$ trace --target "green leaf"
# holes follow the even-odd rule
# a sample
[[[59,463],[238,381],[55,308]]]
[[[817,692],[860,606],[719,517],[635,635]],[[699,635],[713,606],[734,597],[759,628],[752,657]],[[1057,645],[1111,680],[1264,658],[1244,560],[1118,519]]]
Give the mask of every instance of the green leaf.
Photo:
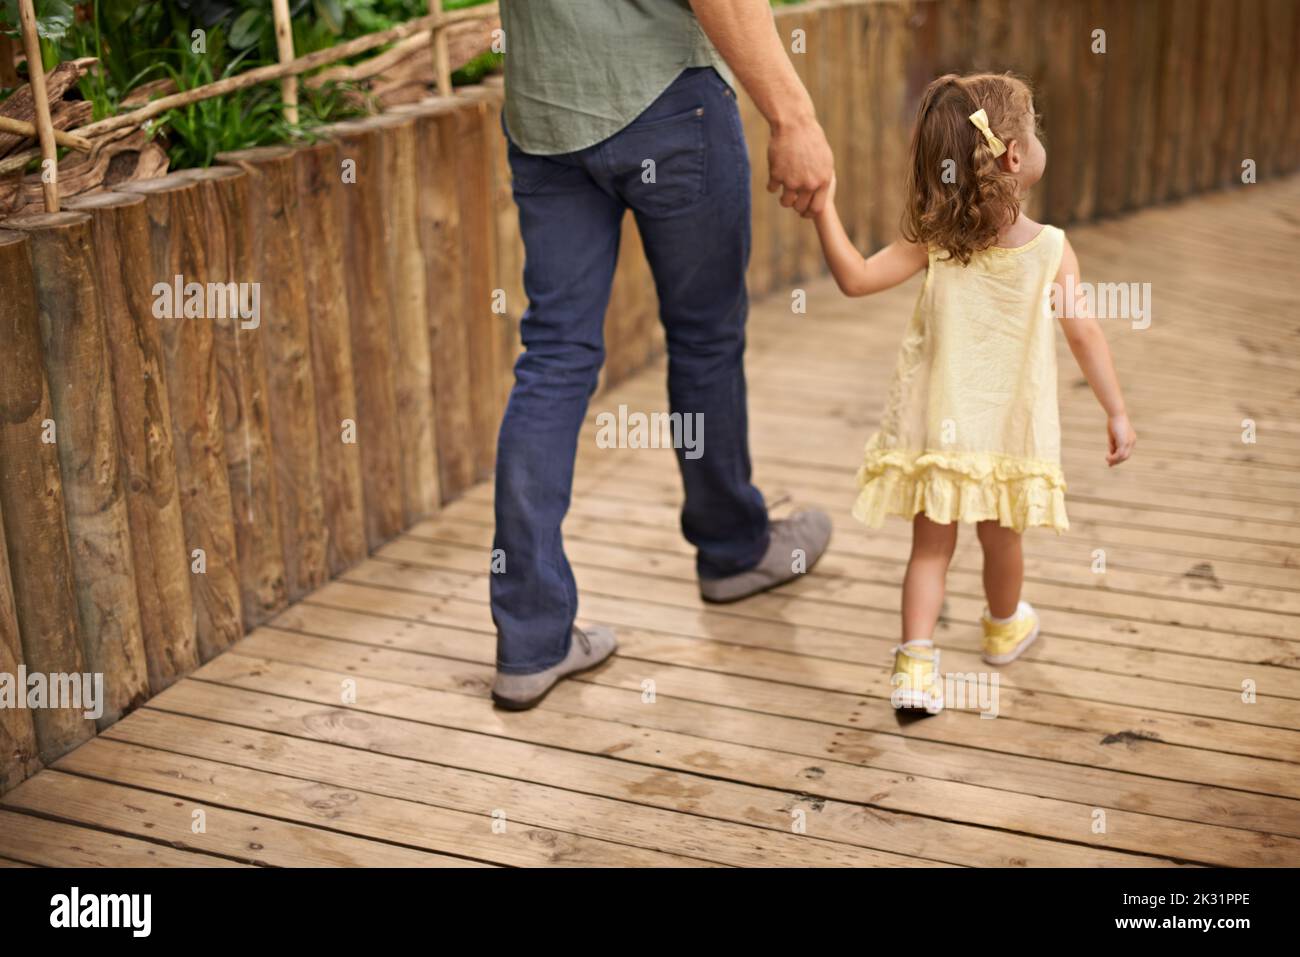
[[[74,11],[72,5],[66,0],[37,0],[34,4],[38,35],[41,39],[57,41],[65,36],[74,19]],[[0,10],[0,21],[5,25],[7,32],[20,33],[20,19],[17,0],[3,0]]]
[[[243,12],[235,21],[230,30],[229,40],[230,46],[240,49],[252,46],[258,42],[264,16],[261,10],[254,7]]]
[[[315,0],[315,8],[318,15],[327,25],[331,33],[340,34],[344,25],[344,13],[341,0]]]

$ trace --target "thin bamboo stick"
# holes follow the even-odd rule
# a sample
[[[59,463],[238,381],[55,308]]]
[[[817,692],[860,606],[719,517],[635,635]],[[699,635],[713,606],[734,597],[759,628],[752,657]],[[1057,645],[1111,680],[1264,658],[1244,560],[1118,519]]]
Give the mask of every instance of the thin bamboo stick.
[[[294,60],[294,50],[288,0],[272,0],[272,5],[278,54],[281,64],[289,63]],[[281,90],[284,109],[284,118],[290,125],[297,125],[299,121],[298,108],[298,81],[296,76],[287,76],[281,79]]]
[[[172,109],[253,86],[259,83],[301,74],[432,28],[437,24],[444,25],[465,21],[498,16],[498,5],[494,3],[441,13],[441,18],[429,15],[413,19],[397,26],[299,57],[289,62],[260,67],[198,87],[153,100],[138,109],[100,120],[74,130],[75,134],[91,138],[124,128],[138,127],[147,121]],[[28,150],[0,159],[0,174],[22,168],[32,159],[41,154],[38,150]]]
[[[429,0],[430,13],[436,17],[435,24],[432,31],[434,70],[438,93],[444,96],[451,96],[452,88],[448,46],[445,27],[447,21],[442,6],[442,0]]]
[[[19,0],[19,10],[24,47],[28,65],[29,81],[33,98],[41,156],[46,167],[42,171],[42,189],[47,212],[58,212],[59,206],[57,175],[57,151],[51,119],[33,4],[33,0]]]
[[[39,133],[37,128],[34,124],[9,117],[0,116],[0,131],[28,137],[38,137]],[[87,138],[55,129],[53,134],[56,144],[88,153],[92,146],[91,142]]]

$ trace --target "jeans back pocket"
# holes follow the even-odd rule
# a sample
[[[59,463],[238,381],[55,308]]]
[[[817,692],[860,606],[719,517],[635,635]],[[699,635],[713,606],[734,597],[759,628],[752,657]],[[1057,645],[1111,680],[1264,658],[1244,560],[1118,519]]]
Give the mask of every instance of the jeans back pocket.
[[[669,116],[634,122],[609,141],[609,160],[615,171],[620,191],[628,203],[637,213],[654,217],[665,217],[688,211],[705,198],[707,178],[706,161],[705,106],[698,105]]]

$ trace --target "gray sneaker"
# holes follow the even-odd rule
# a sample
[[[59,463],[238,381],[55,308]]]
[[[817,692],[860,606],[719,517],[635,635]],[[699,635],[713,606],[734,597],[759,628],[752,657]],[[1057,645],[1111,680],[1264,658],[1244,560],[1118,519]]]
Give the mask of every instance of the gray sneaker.
[[[783,584],[812,569],[829,544],[832,526],[828,514],[817,510],[802,510],[785,519],[771,522],[770,543],[767,552],[755,568],[725,578],[700,580],[701,597],[705,602],[718,603],[734,602]]]
[[[594,626],[585,631],[574,625],[570,650],[562,661],[540,672],[521,675],[496,673],[491,697],[498,706],[508,710],[527,710],[537,705],[562,678],[588,670],[600,664],[618,648],[613,630],[603,626]]]

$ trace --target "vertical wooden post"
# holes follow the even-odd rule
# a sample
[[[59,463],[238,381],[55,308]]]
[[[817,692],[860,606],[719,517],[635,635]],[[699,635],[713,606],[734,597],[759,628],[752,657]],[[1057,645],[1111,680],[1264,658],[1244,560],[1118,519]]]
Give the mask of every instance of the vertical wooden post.
[[[241,597],[236,543],[226,462],[221,386],[214,342],[214,318],[190,317],[179,311],[170,318],[158,318],[173,429],[175,457],[196,616],[200,658],[205,662],[226,649],[241,637]],[[201,239],[205,226],[199,187],[183,174],[125,185],[122,190],[144,194],[150,223],[150,273],[154,283],[171,286],[166,295],[176,296],[175,284],[205,284],[211,280]],[[177,300],[172,307],[182,311],[185,302]]]
[[[26,708],[0,707],[0,796],[39,769],[40,764],[31,710]],[[17,614],[9,569],[9,562],[2,514],[0,517],[0,674],[9,675],[16,681],[23,659]],[[15,690],[21,696],[27,692],[20,684]]]
[[[360,449],[350,434],[356,431],[357,411],[351,343],[349,337],[345,249],[341,181],[336,144],[327,140],[300,148],[294,153],[302,219],[300,233],[304,279],[312,316],[311,345],[320,454],[322,493],[328,530],[327,558],[331,575],[338,575],[367,556]]]
[[[282,451],[274,441],[271,425],[273,398],[268,383],[267,340],[271,314],[263,294],[260,300],[262,320],[255,324],[232,319],[213,323],[213,343],[220,386],[226,464],[239,573],[242,622],[247,631],[283,609],[288,601],[286,563],[278,498],[277,465]],[[265,278],[257,266],[262,216],[251,195],[251,178],[235,166],[217,166],[185,173],[198,190],[197,205],[207,226],[201,238],[209,281],[227,283],[254,282]]]
[[[390,114],[367,121],[383,132],[380,139],[383,168],[385,215],[392,231],[386,249],[392,313],[395,389],[402,448],[402,492],[404,523],[407,528],[439,507],[436,422],[426,283],[417,222],[421,163],[418,156],[414,119],[408,115]]]
[[[429,12],[439,17],[431,32],[436,88],[439,95],[448,96],[452,95],[452,85],[448,46],[445,26],[441,23],[442,9],[442,0],[429,0]]]
[[[484,143],[490,159],[491,181],[490,186],[494,212],[492,236],[493,264],[493,312],[499,332],[498,373],[500,378],[498,420],[504,412],[505,404],[514,381],[513,365],[522,347],[518,326],[527,302],[522,282],[523,252],[517,209],[514,204],[506,138],[502,130],[502,115],[504,108],[504,89],[500,76],[490,76],[478,85],[461,88],[460,94],[482,100],[487,107]],[[640,269],[632,300],[635,322],[634,341],[639,344],[647,333],[643,319],[645,304],[641,279],[649,280],[648,267],[643,256],[636,262]],[[496,312],[498,289],[503,298],[504,312]]]
[[[95,249],[113,252],[97,257],[108,352],[113,375],[119,442],[141,620],[151,693],[157,694],[199,665],[195,623],[176,474],[171,419],[157,323],[152,314],[148,219],[142,196],[111,191],[72,199],[68,206],[91,214]]]
[[[4,517],[11,578],[24,662],[30,671],[48,675],[85,673],[57,447],[57,432],[44,370],[36,288],[28,236],[0,229],[0,326],[6,343],[4,373],[0,378],[0,502]],[[32,712],[41,760],[48,764],[93,735],[95,726],[78,709],[42,708]]]
[[[261,290],[262,322],[260,328],[266,353],[270,437],[273,441],[277,507],[283,546],[283,564],[289,601],[295,601],[327,581],[326,527],[320,480],[320,458],[314,413],[316,402],[311,366],[310,323],[303,273],[298,196],[291,148],[269,146],[218,155],[219,161],[240,167],[249,175],[251,208],[264,234],[251,244],[257,252],[247,265]],[[250,241],[246,231],[231,237],[231,246]],[[241,221],[249,217],[247,211],[231,211]]]
[[[32,0],[19,0],[19,13],[39,141],[42,155],[41,181],[46,211],[52,213],[59,211],[59,199],[57,177],[57,148],[55,142],[35,16]]]
[[[905,176],[909,134],[913,117],[908,115],[905,75],[911,46],[907,11],[896,4],[877,4],[872,6],[874,49],[870,57],[875,72],[871,87],[878,98],[880,134],[875,146],[877,200],[873,207],[872,232],[876,245],[883,246],[898,238],[902,208],[902,186]]]
[[[288,0],[272,0],[272,6],[278,57],[282,64],[294,60],[294,51],[291,21]],[[281,79],[281,91],[284,108],[284,118],[288,124],[297,125],[299,121],[298,104],[298,88],[299,78],[295,76],[286,76]]]
[[[875,17],[876,4],[852,6],[849,46],[849,55],[853,68],[851,84],[854,90],[852,124],[855,130],[854,163],[846,172],[848,178],[854,180],[850,192],[856,196],[855,208],[850,211],[852,222],[848,228],[858,249],[868,255],[882,244],[873,231],[874,208],[884,185],[876,181],[873,159],[878,149],[883,127],[872,93]],[[942,27],[947,21],[947,15],[939,18],[937,26]]]
[[[45,368],[54,419],[83,648],[90,671],[103,675],[103,697],[99,728],[107,727],[148,698],[149,685],[135,580],[134,565],[120,465],[113,387],[89,216],[79,212],[37,214],[9,220],[9,225],[29,232]]]
[[[499,382],[495,375],[495,357],[499,351],[500,327],[491,311],[491,283],[493,250],[491,242],[492,204],[488,171],[483,162],[486,107],[481,101],[463,100],[457,112],[458,128],[456,180],[460,198],[460,235],[464,250],[463,319],[468,325],[474,426],[472,438],[476,478],[482,480],[490,476],[494,462],[500,403],[498,396]]]
[[[450,98],[437,98],[397,109],[415,116],[418,153],[437,175],[425,177],[418,194],[417,224],[424,261],[437,425],[439,483],[443,503],[456,497],[475,482],[475,465],[473,440],[474,423],[471,400],[469,327],[462,307],[466,274],[461,225],[461,210],[455,173],[461,148],[458,130],[459,102]]]
[[[330,131],[338,146],[345,214],[347,299],[356,396],[356,440],[360,446],[364,489],[366,536],[372,550],[400,532],[403,527],[401,451],[395,388],[392,376],[392,303],[388,284],[385,246],[388,238],[383,203],[382,157],[379,131],[356,121],[333,126]]]

